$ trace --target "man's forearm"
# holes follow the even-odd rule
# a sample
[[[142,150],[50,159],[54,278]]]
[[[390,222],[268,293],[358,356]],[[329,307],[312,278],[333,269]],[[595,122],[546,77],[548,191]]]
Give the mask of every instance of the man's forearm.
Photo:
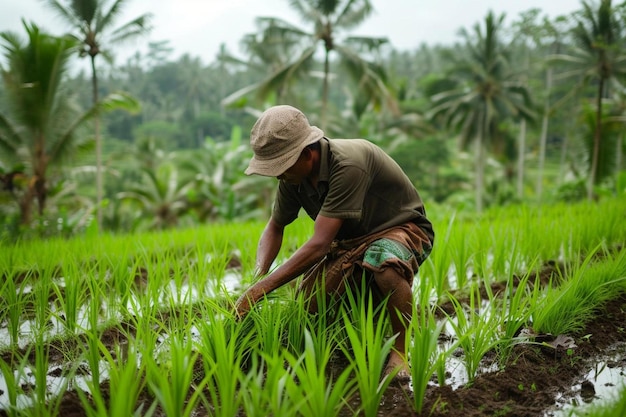
[[[250,308],[254,304],[264,296],[268,294],[296,278],[305,272],[309,268],[325,256],[327,252],[327,247],[313,244],[309,241],[297,251],[282,265],[247,289],[237,302],[237,306],[238,314],[245,314]]]

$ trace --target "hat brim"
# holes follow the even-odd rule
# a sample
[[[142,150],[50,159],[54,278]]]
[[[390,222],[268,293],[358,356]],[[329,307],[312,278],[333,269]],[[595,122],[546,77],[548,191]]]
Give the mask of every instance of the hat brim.
[[[256,155],[250,160],[249,165],[245,171],[245,175],[254,175],[252,174],[271,177],[278,177],[295,164],[305,147],[318,141],[324,136],[323,131],[315,126],[311,126],[310,131],[305,140],[300,143],[298,147],[294,148],[286,153],[270,159],[259,159]]]

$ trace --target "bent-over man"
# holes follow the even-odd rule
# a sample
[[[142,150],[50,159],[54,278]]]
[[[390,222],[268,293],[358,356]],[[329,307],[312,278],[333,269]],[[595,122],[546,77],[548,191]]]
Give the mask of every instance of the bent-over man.
[[[272,291],[304,274],[299,289],[307,296],[310,310],[315,312],[317,308],[315,290],[323,288],[328,296],[340,295],[349,287],[359,287],[364,278],[386,298],[393,332],[397,336],[385,369],[385,375],[397,369],[399,379],[411,376],[406,356],[407,328],[411,318],[413,301],[412,284],[419,267],[430,253],[434,240],[434,233],[417,190],[396,162],[377,146],[365,139],[328,139],[319,128],[310,125],[305,115],[293,106],[280,105],[268,109],[257,120],[251,131],[250,141],[254,154],[245,173],[276,177],[279,182],[272,213],[259,241],[256,262],[256,276],[262,278],[245,291],[235,305],[238,316],[244,316],[253,304]],[[313,234],[283,265],[269,271],[282,245],[284,228],[296,219],[301,208],[315,221]]]

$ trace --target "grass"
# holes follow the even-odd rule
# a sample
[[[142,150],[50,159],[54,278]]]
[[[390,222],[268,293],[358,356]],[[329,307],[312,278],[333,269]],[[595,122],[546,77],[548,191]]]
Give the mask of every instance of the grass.
[[[571,277],[558,287],[549,286],[544,295],[534,306],[532,318],[535,331],[557,335],[562,334],[575,333],[581,330],[586,322],[600,311],[603,304],[626,291],[626,251],[621,251],[615,254],[602,251],[598,248],[589,253],[582,264],[573,268],[569,273]],[[602,258],[601,262],[596,261],[598,257]]]
[[[85,342],[82,349],[67,349],[64,360],[81,364],[68,368],[67,387],[81,395],[88,415],[152,415],[157,408],[165,415],[191,415],[202,410],[215,416],[262,415],[377,415],[390,379],[381,376],[393,342],[387,322],[376,319],[387,314],[367,298],[352,294],[341,303],[327,307],[320,298],[320,314],[310,315],[292,287],[281,288],[258,305],[241,321],[234,321],[231,302],[252,280],[256,247],[263,223],[209,225],[201,228],[124,236],[105,235],[25,242],[0,247],[0,321],[7,337],[0,341],[0,371],[9,389],[2,405],[7,415],[57,415],[59,403],[46,388],[51,342],[61,340]],[[419,272],[414,289],[416,304],[411,325],[412,343],[408,346],[413,380],[412,406],[422,413],[424,396],[434,375],[440,385],[446,382],[445,369],[453,348],[462,347],[468,380],[478,377],[484,354],[495,350],[499,362],[505,363],[520,329],[531,324],[536,331],[555,334],[576,333],[612,298],[626,291],[626,251],[621,246],[626,240],[626,201],[615,199],[592,204],[494,208],[479,216],[432,210],[437,237],[432,255]],[[286,259],[311,233],[311,222],[299,221],[290,226],[278,260]],[[547,260],[564,264],[563,279],[540,286],[538,271]],[[37,385],[26,405],[19,380],[32,367]],[[446,319],[435,318],[437,304],[449,299],[455,311]],[[241,282],[240,287],[227,289],[224,279],[228,265]],[[443,350],[438,337],[450,331],[457,342]],[[102,342],[104,335],[114,335],[114,348]],[[501,293],[490,292],[490,285],[503,284]],[[78,373],[81,367],[90,370],[86,377]]]

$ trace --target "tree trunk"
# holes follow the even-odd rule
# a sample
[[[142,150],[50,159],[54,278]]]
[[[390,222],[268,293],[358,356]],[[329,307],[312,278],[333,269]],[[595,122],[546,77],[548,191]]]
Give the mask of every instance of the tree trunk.
[[[526,120],[522,119],[520,123],[520,129],[518,145],[518,153],[517,176],[517,194],[518,198],[522,199],[523,197],[524,170],[524,165],[526,141]]]
[[[600,77],[598,88],[596,107],[596,124],[594,134],[593,153],[591,163],[587,193],[588,200],[593,200],[593,189],[596,181],[601,138],[602,110],[602,99],[604,87],[604,78]]]
[[[18,202],[20,210],[20,220],[21,224],[25,226],[29,226],[32,220],[32,204],[34,200],[34,194],[29,186],[22,198]]]
[[[485,164],[485,156],[484,137],[488,129],[486,125],[486,114],[482,114],[483,119],[480,124],[480,130],[477,138],[476,139],[476,149],[475,154],[476,162],[476,178],[475,182],[476,186],[476,209],[479,213],[483,211],[484,178]]]
[[[550,113],[550,93],[552,85],[552,69],[548,68],[546,75],[546,93],[547,95],[545,100],[540,141],[538,160],[538,173],[536,189],[537,199],[540,202],[542,198],[543,172],[544,171],[546,147],[547,141],[548,129]]]
[[[616,165],[615,169],[616,175],[619,175],[622,169],[622,146],[624,134],[623,131],[618,134],[616,147]]]
[[[327,115],[328,96],[329,84],[329,73],[330,69],[329,58],[329,50],[327,49],[325,50],[324,71],[323,85],[322,98],[322,102],[320,114],[320,128],[324,131],[326,130],[327,120],[326,121]]]
[[[97,112],[94,118],[94,134],[96,149],[96,209],[98,230],[101,230],[102,226],[102,202],[103,198],[102,147],[100,135],[100,124],[99,113]],[[96,106],[99,100],[98,93],[98,87],[97,74],[95,64],[95,56],[91,56],[92,82],[92,89],[93,105]]]

